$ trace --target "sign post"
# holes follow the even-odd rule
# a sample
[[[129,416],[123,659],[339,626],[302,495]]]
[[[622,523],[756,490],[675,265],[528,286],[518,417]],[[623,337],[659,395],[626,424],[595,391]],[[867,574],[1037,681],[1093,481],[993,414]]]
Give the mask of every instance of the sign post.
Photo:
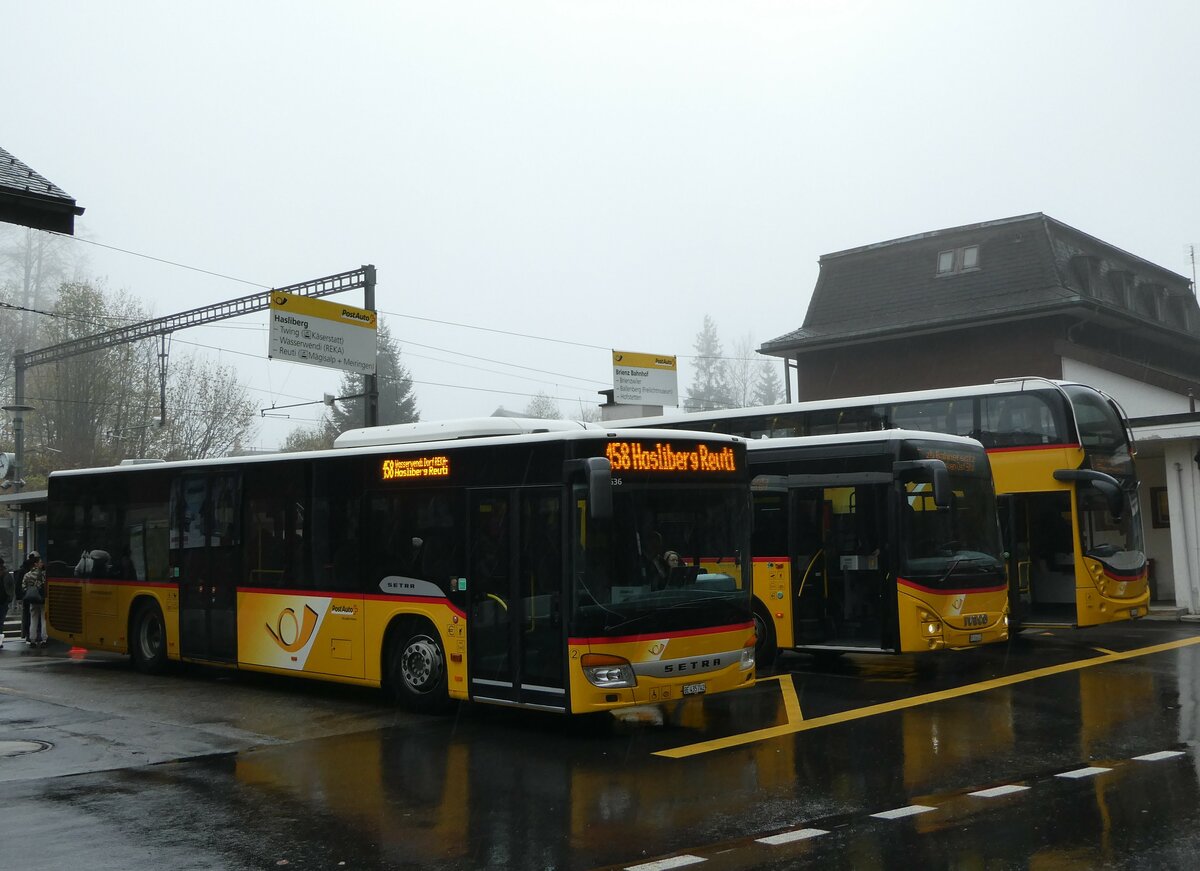
[[[678,406],[677,365],[675,356],[629,352],[613,350],[613,373],[614,401],[619,404],[671,406]]]
[[[373,311],[273,290],[270,302],[269,358],[339,369],[372,376],[376,369],[377,343],[377,314]]]

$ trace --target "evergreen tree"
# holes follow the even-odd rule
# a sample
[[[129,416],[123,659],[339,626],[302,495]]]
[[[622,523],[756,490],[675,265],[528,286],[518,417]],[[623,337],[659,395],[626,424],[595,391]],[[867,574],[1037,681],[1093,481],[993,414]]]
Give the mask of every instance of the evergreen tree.
[[[727,362],[724,358],[721,344],[715,324],[710,316],[705,314],[702,330],[698,333],[693,347],[696,352],[696,367],[691,385],[688,389],[684,407],[686,411],[695,411],[730,408],[735,405],[730,388]]]
[[[386,322],[380,317],[378,328],[377,376],[379,394],[378,419],[379,425],[418,422],[420,418],[410,374],[400,359],[401,352]],[[330,412],[330,421],[336,435],[365,425],[364,386],[364,377],[348,372],[342,379],[341,395],[355,397],[335,403]]]
[[[753,405],[762,406],[779,404],[784,401],[783,386],[775,362],[765,360],[759,363],[754,386]]]

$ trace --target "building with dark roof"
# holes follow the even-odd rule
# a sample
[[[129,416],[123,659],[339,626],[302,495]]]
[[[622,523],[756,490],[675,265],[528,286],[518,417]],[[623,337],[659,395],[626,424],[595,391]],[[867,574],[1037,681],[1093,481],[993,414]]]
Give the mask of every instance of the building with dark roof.
[[[78,206],[74,198],[0,146],[0,222],[11,223],[36,229],[73,234],[75,217],[83,214],[84,208]]]
[[[1039,213],[909,236],[821,256],[819,277],[802,327],[765,343],[759,352],[788,359],[800,400],[970,384],[1018,374],[1075,379],[1075,362],[1112,371],[1176,394],[1200,393],[1200,313],[1189,279]]]
[[[1141,503],[1157,509],[1142,511],[1147,552],[1153,561],[1152,592],[1155,598],[1200,616],[1200,412],[1200,312],[1190,279],[1040,213],[912,235],[821,256],[819,277],[802,327],[762,344],[759,352],[786,359],[788,399],[812,400],[967,385],[1020,376],[1038,376],[1092,384],[1115,398],[1131,417],[1138,448]]]

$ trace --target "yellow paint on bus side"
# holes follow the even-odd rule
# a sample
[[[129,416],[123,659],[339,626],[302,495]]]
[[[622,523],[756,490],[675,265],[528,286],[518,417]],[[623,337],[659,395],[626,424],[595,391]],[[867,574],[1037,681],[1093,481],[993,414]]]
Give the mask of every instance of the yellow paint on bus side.
[[[1200,636],[1161,644],[1033,670],[951,689],[846,711],[784,726],[777,726],[695,744],[659,751],[655,755],[669,758],[680,759],[815,729],[974,694],[1041,678],[1200,644]]]

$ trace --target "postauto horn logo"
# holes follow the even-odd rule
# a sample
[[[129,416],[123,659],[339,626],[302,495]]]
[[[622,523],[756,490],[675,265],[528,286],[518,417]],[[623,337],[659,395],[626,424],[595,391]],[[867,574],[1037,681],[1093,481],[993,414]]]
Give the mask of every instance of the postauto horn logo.
[[[267,630],[280,648],[289,653],[294,653],[300,650],[309,642],[317,625],[318,613],[306,603],[302,621],[298,620],[295,610],[290,607],[283,609],[277,617],[275,627],[265,624]]]

